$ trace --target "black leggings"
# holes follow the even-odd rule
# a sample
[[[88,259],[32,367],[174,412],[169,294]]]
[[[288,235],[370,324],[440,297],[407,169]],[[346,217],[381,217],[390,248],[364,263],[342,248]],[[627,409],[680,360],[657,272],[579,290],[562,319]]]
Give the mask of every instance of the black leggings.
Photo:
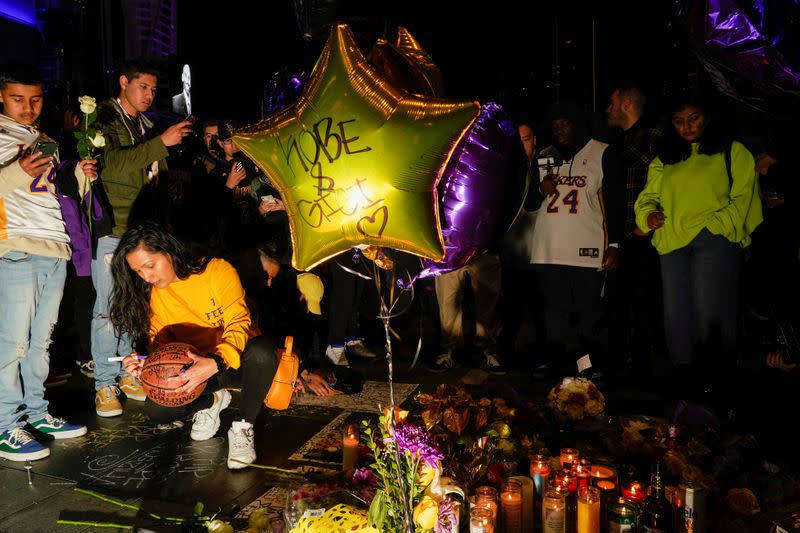
[[[276,369],[276,345],[271,337],[264,335],[250,339],[240,357],[241,363],[238,369],[229,368],[211,377],[201,395],[191,403],[178,407],[167,407],[154,403],[148,398],[145,403],[145,413],[154,423],[161,424],[190,417],[200,410],[210,407],[213,403],[213,393],[223,388],[241,388],[241,394],[239,406],[241,418],[250,423],[254,422],[262,406],[273,380]]]

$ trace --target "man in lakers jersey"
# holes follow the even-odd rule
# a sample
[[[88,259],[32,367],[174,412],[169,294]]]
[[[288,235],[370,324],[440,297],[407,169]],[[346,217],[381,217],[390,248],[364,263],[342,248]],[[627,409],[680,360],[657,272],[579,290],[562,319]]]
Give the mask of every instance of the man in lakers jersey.
[[[537,161],[539,184],[531,188],[526,203],[526,210],[539,209],[532,245],[531,261],[535,266],[545,309],[546,333],[551,361],[557,364],[571,364],[571,356],[602,350],[603,335],[597,329],[603,314],[602,297],[607,270],[616,267],[624,207],[620,171],[616,154],[605,144],[591,138],[586,126],[585,115],[577,105],[569,102],[562,102],[554,106],[549,115],[554,144],[541,152]],[[582,343],[567,350],[564,346],[571,320],[576,314],[579,322]]]

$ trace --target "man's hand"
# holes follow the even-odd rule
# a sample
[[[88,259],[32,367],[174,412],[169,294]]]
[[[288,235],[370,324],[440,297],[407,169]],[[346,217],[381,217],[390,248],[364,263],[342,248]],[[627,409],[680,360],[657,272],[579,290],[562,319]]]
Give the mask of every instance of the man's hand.
[[[549,196],[553,194],[556,190],[557,186],[555,181],[552,175],[548,175],[540,182],[539,189],[542,195]]]
[[[274,199],[269,201],[262,200],[259,205],[258,210],[261,215],[265,215],[269,212],[278,211],[285,211],[285,207],[282,201],[278,199]]]
[[[34,178],[44,173],[49,168],[53,166],[54,156],[41,157],[41,152],[34,153],[19,159],[19,164],[21,168],[25,173]]]
[[[134,351],[123,359],[122,365],[126,372],[130,375],[137,378],[140,376],[142,369],[145,363],[146,359],[141,359],[138,354]]]
[[[660,229],[664,224],[666,218],[663,212],[659,211],[654,211],[648,215],[647,222],[648,227],[652,230]]]
[[[182,121],[169,127],[165,132],[160,135],[161,140],[166,147],[174,146],[181,143],[184,138],[192,133],[192,123],[189,121]]]
[[[301,392],[307,392],[306,387],[319,396],[330,396],[332,392],[330,385],[326,379],[315,373],[304,370],[297,384],[298,388]]]
[[[774,368],[786,373],[790,372],[797,367],[797,363],[787,363],[784,361],[783,352],[771,352],[767,355],[766,362],[767,366]]]
[[[610,270],[616,268],[619,260],[619,248],[611,246],[605,250],[602,262],[601,268],[604,270]]]
[[[191,391],[196,387],[206,382],[207,380],[218,372],[216,361],[209,357],[200,356],[188,350],[187,355],[193,360],[193,364],[179,376],[174,378],[176,380],[185,380],[185,383],[176,389],[175,392],[179,393]]]
[[[96,180],[98,176],[97,169],[97,159],[92,159],[90,160],[82,160],[78,162],[78,165],[82,170],[85,176],[89,178],[92,182]]]
[[[246,171],[243,165],[234,163],[230,171],[226,180],[226,186],[230,189],[234,189],[246,176]]]
[[[755,168],[758,174],[763,175],[767,175],[769,170],[771,166],[777,162],[775,158],[768,154],[763,153],[759,154],[755,157]]]

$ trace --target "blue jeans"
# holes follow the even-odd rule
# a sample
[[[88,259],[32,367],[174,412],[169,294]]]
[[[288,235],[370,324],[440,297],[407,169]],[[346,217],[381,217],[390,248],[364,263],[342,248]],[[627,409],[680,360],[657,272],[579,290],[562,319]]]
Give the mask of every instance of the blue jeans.
[[[25,423],[20,421],[26,414],[29,422],[33,422],[43,418],[47,412],[48,403],[44,398],[44,383],[49,371],[49,356],[48,349],[53,328],[57,320],[66,274],[66,260],[15,251],[10,251],[0,258],[0,307],[4,316],[0,322],[0,433]]]
[[[736,353],[736,322],[741,246],[704,229],[687,246],[660,256],[664,306],[664,321],[667,344],[672,362],[676,364],[707,363],[711,360]],[[697,349],[705,361],[695,361],[692,354]]]
[[[113,255],[119,243],[119,238],[112,236],[107,236],[98,240],[96,258],[92,262],[92,279],[96,292],[96,298],[93,311],[91,327],[91,345],[92,355],[95,365],[94,373],[96,390],[109,385],[115,385],[117,377],[125,374],[120,362],[109,362],[107,358],[119,355],[129,355],[132,350],[131,344],[126,335],[118,338],[109,318],[110,298],[113,285],[113,281],[110,268]]]

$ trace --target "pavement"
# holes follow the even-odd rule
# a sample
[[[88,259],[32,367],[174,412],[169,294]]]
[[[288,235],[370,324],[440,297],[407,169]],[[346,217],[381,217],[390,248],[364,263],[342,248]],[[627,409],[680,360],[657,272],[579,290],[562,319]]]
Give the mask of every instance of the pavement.
[[[226,432],[238,411],[238,394],[234,392],[232,405],[223,412],[220,430],[211,440],[196,442],[189,438],[191,421],[187,419],[183,427],[157,427],[143,415],[142,402],[127,401],[123,416],[103,419],[95,415],[93,383],[76,369],[67,384],[47,391],[51,413],[87,425],[89,430],[86,436],[74,439],[50,442],[51,456],[31,463],[30,483],[24,464],[0,459],[0,533],[32,532],[37,533],[100,531],[88,526],[56,525],[57,519],[110,522],[131,526],[137,531],[183,531],[179,528],[149,528],[147,513],[175,516],[190,516],[197,502],[202,502],[207,512],[244,508],[277,484],[274,475],[254,467],[231,472],[226,466],[227,450]],[[494,376],[476,368],[463,358],[459,367],[441,374],[428,373],[424,365],[436,355],[427,352],[415,368],[410,368],[418,339],[397,341],[393,369],[395,382],[418,384],[417,391],[431,392],[441,383],[461,383],[484,390],[511,391],[528,401],[543,403],[547,391],[560,378],[535,379],[535,357],[521,354],[505,359],[510,371],[504,376]],[[304,464],[288,458],[343,412],[342,408],[324,405],[293,406],[285,413],[261,413],[255,425],[257,464],[295,469]],[[623,376],[609,379],[601,385],[607,401],[607,413],[630,413],[666,417],[672,408],[671,400],[644,378]],[[386,358],[379,357],[373,360],[353,360],[353,367],[368,380],[385,383],[388,373]],[[94,491],[120,500],[142,510],[124,509],[77,492],[75,488]],[[412,393],[404,405],[412,405]]]

